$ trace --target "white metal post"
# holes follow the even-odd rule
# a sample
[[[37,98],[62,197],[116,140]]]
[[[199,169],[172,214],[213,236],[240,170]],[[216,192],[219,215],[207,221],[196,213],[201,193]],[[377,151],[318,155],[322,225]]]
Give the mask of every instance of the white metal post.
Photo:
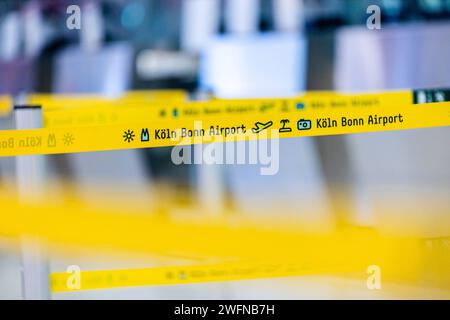
[[[21,268],[23,298],[29,300],[46,299],[50,299],[49,288],[49,269],[44,245],[37,239],[33,237],[24,236],[21,243],[22,255],[22,270]],[[38,202],[42,195],[44,184],[45,168],[44,157],[40,155],[32,155],[30,156],[20,156],[16,157],[16,164],[17,184],[19,197],[19,201],[23,203]],[[15,106],[14,110],[16,129],[31,129],[42,128],[42,111],[40,107],[31,107]],[[41,143],[47,143],[46,140]]]

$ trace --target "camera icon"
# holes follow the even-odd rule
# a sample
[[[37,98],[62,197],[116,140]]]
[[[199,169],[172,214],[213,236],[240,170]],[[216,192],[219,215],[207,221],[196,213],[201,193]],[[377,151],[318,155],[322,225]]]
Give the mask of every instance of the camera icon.
[[[303,119],[301,119],[297,122],[297,126],[298,130],[310,130],[312,127],[311,120]]]

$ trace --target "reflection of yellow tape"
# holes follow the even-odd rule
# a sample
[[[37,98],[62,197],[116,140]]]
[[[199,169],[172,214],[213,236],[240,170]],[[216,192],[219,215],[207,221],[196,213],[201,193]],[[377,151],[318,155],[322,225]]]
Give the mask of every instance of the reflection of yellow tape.
[[[299,113],[279,114],[233,117],[205,117],[202,122],[185,119],[168,121],[146,122],[135,124],[76,127],[62,127],[28,130],[6,130],[0,132],[0,156],[11,156],[37,154],[51,154],[158,147],[214,142],[280,138],[293,138],[297,137],[331,135],[437,127],[450,125],[450,103],[436,103],[423,105],[392,106],[392,108],[352,108],[320,110],[311,110],[307,109]],[[263,124],[273,122],[271,126],[258,134],[254,134],[253,130],[258,122]]]

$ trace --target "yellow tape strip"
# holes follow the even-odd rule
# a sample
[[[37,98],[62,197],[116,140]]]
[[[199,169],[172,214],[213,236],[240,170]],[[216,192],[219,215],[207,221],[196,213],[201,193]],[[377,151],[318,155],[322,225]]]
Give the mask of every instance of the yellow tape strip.
[[[0,116],[5,116],[11,113],[13,104],[12,98],[9,96],[0,96]]]
[[[259,139],[288,138],[359,133],[437,127],[450,125],[450,102],[421,105],[394,106],[390,108],[357,108],[318,110],[307,109],[299,113],[279,114],[238,117],[205,118],[201,121],[194,121],[187,119],[147,122],[139,124],[130,124],[80,127],[60,127],[30,130],[10,130],[0,131],[0,156],[10,156],[40,154],[54,154],[141,148],[147,148],[215,142],[253,140]]]
[[[270,278],[330,273],[335,273],[349,270],[335,266],[332,268],[314,268],[306,263],[290,262],[275,262],[271,263],[265,262],[252,263],[246,262],[247,263],[228,263],[163,267],[135,269],[81,271],[79,275],[69,272],[59,272],[51,273],[50,278],[51,291],[55,293],[59,292],[76,291],[143,286],[168,285],[178,285],[195,283],[216,282]]]
[[[130,91],[126,92],[121,96],[113,98],[92,94],[33,94],[27,97],[28,104],[39,104],[48,109],[58,109],[65,108],[68,106],[78,106],[89,105],[97,103],[106,103],[110,104],[115,103],[123,103],[128,102],[143,103],[159,101],[172,102],[183,102],[188,99],[188,95],[186,91],[182,90],[138,90],[134,91]]]
[[[332,259],[338,261],[347,261],[346,253],[360,252],[359,257],[373,257],[385,252],[396,249],[395,243],[386,242],[370,233],[359,231],[328,235],[313,235],[306,233],[299,228],[299,224],[292,219],[283,223],[280,217],[277,221],[259,222],[251,221],[236,217],[228,219],[223,218],[195,220],[192,214],[188,222],[174,219],[166,219],[156,216],[155,212],[131,211],[118,213],[113,209],[101,211],[90,210],[73,204],[55,205],[50,204],[21,206],[7,198],[2,200],[0,234],[7,236],[27,235],[46,238],[50,243],[66,243],[97,248],[111,247],[120,250],[153,253],[174,254],[179,253],[184,255],[222,259],[236,258],[243,259],[293,259],[297,257],[315,259]],[[199,213],[194,207],[193,213]],[[411,254],[417,252],[410,250]]]
[[[105,107],[110,108],[127,104],[137,106],[150,106],[154,104],[169,103],[182,103],[187,101],[189,97],[187,92],[182,90],[138,90],[136,91],[130,91],[117,98],[112,98],[96,95],[84,95],[40,94],[35,94],[28,96],[27,101],[28,105],[40,105],[47,113],[51,111],[72,111],[78,109],[97,107]],[[11,96],[0,96],[0,117],[10,115],[13,109],[13,100]]]
[[[150,103],[138,102],[130,100],[122,100],[110,102],[94,100],[68,100],[64,103],[53,101],[54,107],[48,107],[53,104],[44,104],[44,123],[46,127],[67,126],[80,126],[91,125],[141,122],[145,119],[152,120],[174,120],[187,118],[192,119],[203,119],[207,117],[217,117],[284,114],[313,110],[320,111],[331,109],[363,108],[378,107],[388,107],[413,104],[413,92],[404,92],[394,92],[379,94],[363,94],[355,95],[332,93],[309,93],[299,98],[271,99],[219,100],[190,102],[156,101]],[[67,108],[60,108],[63,104]]]
[[[210,261],[225,261],[225,265],[182,267],[121,271],[109,271],[105,273],[86,271],[83,289],[139,285],[187,283],[191,281],[218,281],[290,275],[314,274],[326,272],[333,273],[345,271],[364,272],[368,265],[376,264],[382,268],[384,279],[404,280],[415,283],[437,279],[440,286],[449,287],[450,252],[448,248],[448,240],[439,245],[408,237],[382,237],[368,231],[347,229],[327,234],[312,234],[301,231],[292,219],[283,223],[279,221],[262,223],[236,218],[198,221],[183,221],[158,217],[150,212],[125,212],[118,214],[116,209],[96,211],[73,205],[36,205],[20,206],[9,198],[2,200],[0,234],[13,237],[27,235],[42,239],[49,243],[79,245],[94,249],[109,250],[113,249],[152,254],[206,257]],[[52,276],[54,291],[64,290],[67,275],[59,274]],[[262,268],[246,273],[235,272],[220,274],[211,271],[221,267],[223,272],[237,267],[248,268],[256,265]],[[167,278],[168,270],[177,274],[182,270],[190,270],[185,278]],[[269,272],[265,266],[281,265],[279,269]],[[207,272],[204,276],[194,277],[197,271]],[[293,264],[297,267],[290,274],[287,268]],[[240,266],[231,261],[243,262]]]
[[[422,251],[426,243],[430,241],[436,244],[443,243],[449,239],[435,239],[421,242],[410,242],[394,249],[382,243],[377,244],[384,249],[384,256],[374,252],[370,257],[360,253],[364,250],[374,250],[375,246],[352,248],[341,247],[339,253],[349,258],[344,261],[335,255],[322,251],[323,259],[313,259],[307,254],[302,258],[296,260],[282,259],[253,262],[231,262],[210,264],[188,265],[134,269],[96,270],[81,271],[77,274],[73,272],[55,272],[50,275],[50,290],[55,293],[60,292],[121,288],[126,287],[168,285],[179,285],[197,283],[230,281],[312,275],[320,275],[349,276],[360,280],[362,285],[368,278],[367,270],[370,265],[379,268],[385,284],[390,281],[407,283],[411,285],[415,285],[444,288],[450,288],[449,278],[444,269],[449,267],[449,250],[425,253],[418,260],[418,252]],[[299,247],[300,243],[291,243],[292,248]],[[394,239],[390,244],[398,245]],[[436,267],[440,268],[437,272]]]
[[[441,250],[449,240],[444,238],[422,241],[410,239],[385,239],[367,235],[353,236],[349,233],[345,239],[334,235],[325,241],[321,237],[292,241],[286,244],[293,253],[289,256],[272,256],[274,247],[264,247],[267,252],[265,260],[250,262],[228,262],[211,264],[189,265],[133,269],[82,271],[78,274],[79,286],[74,286],[74,274],[70,272],[55,272],[50,275],[51,291],[56,292],[114,288],[140,286],[169,285],[178,285],[205,282],[215,282],[311,275],[349,275],[359,277],[363,283],[367,278],[366,268],[374,265],[380,268],[384,281],[406,282],[411,285],[431,286],[443,288],[450,288],[450,278],[446,271],[450,264],[450,252],[448,248]],[[278,237],[268,233],[268,239],[280,244]],[[247,237],[242,238],[238,235],[239,241],[248,241]],[[435,246],[430,250],[424,249],[431,244]],[[331,242],[336,240],[339,245],[335,246]],[[353,242],[360,243],[356,246]],[[301,248],[300,252],[295,252]]]

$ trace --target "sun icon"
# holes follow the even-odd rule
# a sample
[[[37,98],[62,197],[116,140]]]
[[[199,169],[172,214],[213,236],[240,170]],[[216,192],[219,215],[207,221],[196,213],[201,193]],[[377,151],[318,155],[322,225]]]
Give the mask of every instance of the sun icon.
[[[127,129],[129,130],[125,131],[123,137],[125,142],[131,143],[129,142],[134,141],[134,137],[135,137],[134,131]]]
[[[75,139],[72,134],[68,133],[66,133],[65,135],[64,133],[63,139],[64,145],[68,146],[73,144]]]

